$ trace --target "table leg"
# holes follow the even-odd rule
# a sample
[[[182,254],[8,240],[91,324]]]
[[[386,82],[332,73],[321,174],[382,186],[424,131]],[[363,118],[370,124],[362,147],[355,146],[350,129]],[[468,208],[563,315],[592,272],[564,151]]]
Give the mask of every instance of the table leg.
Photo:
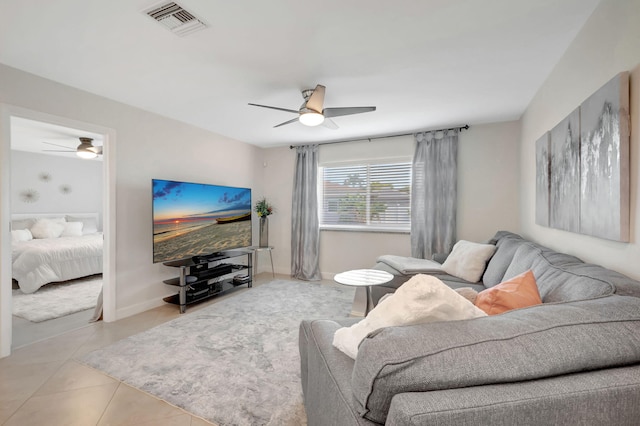
[[[373,307],[373,302],[371,293],[371,289],[370,285],[365,287],[366,291],[366,300],[365,313],[365,317],[367,316],[370,311]]]
[[[272,273],[273,278],[275,278],[275,274],[273,262],[272,255],[272,251],[273,250],[269,249],[270,261],[271,261]]]

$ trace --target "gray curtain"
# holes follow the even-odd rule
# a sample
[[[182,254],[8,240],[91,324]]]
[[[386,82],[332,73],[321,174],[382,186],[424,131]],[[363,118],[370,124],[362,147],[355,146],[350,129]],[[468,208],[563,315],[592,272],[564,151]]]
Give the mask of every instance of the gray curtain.
[[[456,237],[457,179],[457,162],[458,130],[449,130],[445,131],[419,133],[415,135],[416,143],[416,149],[413,161],[413,171],[411,192],[411,249],[412,257],[429,259],[435,253],[449,253],[454,245]]]
[[[293,278],[312,281],[320,280],[319,261],[319,230],[317,184],[318,156],[318,145],[296,146],[296,160],[293,191],[291,243],[292,252],[291,267],[291,274]]]

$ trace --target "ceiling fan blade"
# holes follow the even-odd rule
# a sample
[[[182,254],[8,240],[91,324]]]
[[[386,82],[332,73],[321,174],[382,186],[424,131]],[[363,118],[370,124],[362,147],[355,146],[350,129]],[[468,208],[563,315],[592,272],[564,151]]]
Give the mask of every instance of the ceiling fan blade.
[[[299,111],[295,110],[282,108],[278,107],[263,105],[251,103],[248,104],[248,105],[260,107],[277,110],[299,114]]]
[[[279,124],[273,127],[275,128],[289,124],[295,122],[296,122],[300,119],[297,117],[296,118],[289,120],[285,122]]]
[[[329,129],[335,130],[339,128],[339,126],[332,120],[328,118],[325,118],[325,119],[321,125]]]
[[[306,104],[306,108],[313,110],[319,113],[322,113],[325,93],[325,86],[321,85],[317,85]]]
[[[53,143],[42,141],[42,143],[63,148],[70,149],[71,149],[70,147],[66,146]]]
[[[77,151],[69,150],[41,150],[44,152],[63,152],[74,153]]]
[[[326,118],[340,116],[357,114],[375,111],[377,107],[374,106],[370,107],[350,107],[328,108],[324,109],[323,114]]]

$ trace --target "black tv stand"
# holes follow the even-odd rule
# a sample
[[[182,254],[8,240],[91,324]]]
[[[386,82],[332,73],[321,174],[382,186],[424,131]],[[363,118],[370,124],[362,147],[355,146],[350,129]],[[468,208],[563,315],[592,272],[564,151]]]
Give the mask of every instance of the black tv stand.
[[[180,276],[162,281],[166,284],[180,287],[178,293],[164,298],[165,302],[180,305],[180,313],[186,312],[186,305],[197,303],[227,292],[241,285],[247,284],[250,289],[252,285],[252,252],[240,249],[197,256],[186,259],[162,263],[167,266],[180,268]],[[223,260],[246,256],[246,264],[228,263]]]

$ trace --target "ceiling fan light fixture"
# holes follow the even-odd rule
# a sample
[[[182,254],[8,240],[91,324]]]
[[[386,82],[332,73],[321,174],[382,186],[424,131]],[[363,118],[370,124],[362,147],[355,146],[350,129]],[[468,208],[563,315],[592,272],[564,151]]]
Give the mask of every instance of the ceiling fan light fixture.
[[[93,151],[87,147],[82,145],[80,145],[77,150],[76,153],[78,157],[85,159],[92,159],[96,157],[97,157],[97,153]]]
[[[325,119],[323,115],[319,113],[315,112],[306,112],[300,114],[299,120],[303,125],[310,126],[317,126],[323,123],[324,119]]]

